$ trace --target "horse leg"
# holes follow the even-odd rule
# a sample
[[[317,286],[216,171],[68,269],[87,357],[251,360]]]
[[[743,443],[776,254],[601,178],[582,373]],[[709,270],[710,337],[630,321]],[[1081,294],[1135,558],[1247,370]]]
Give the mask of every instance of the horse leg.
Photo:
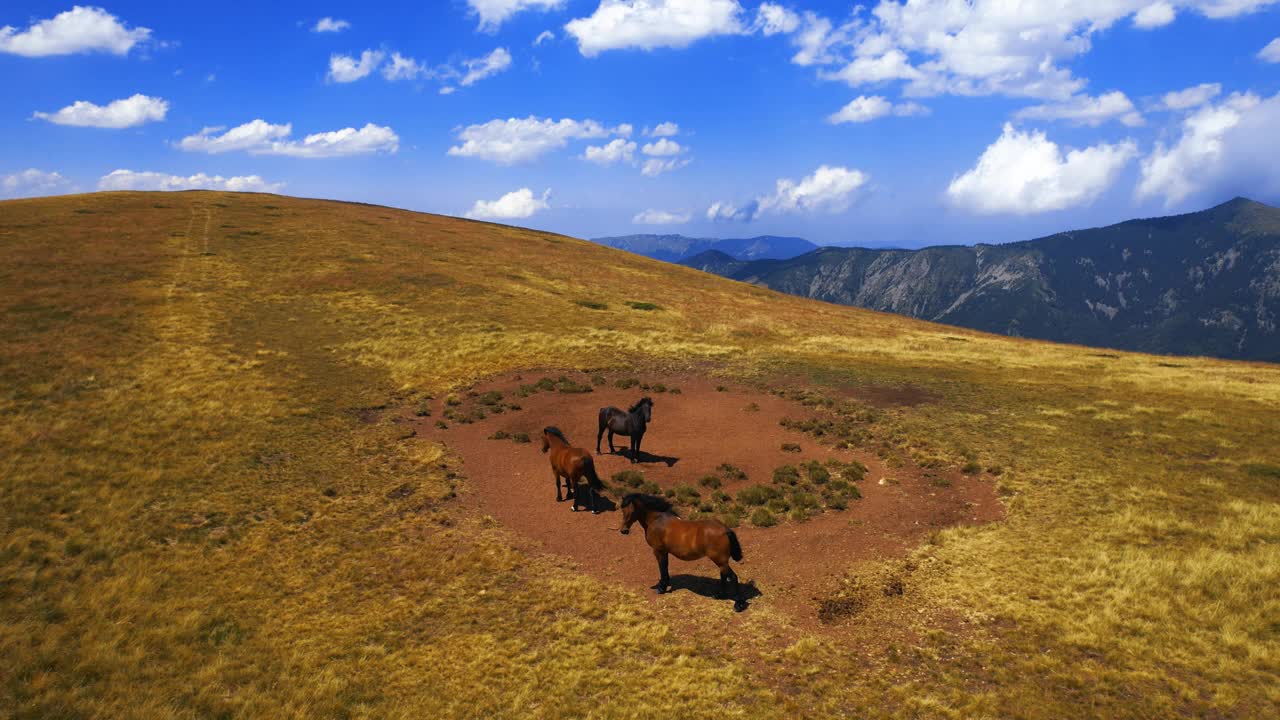
[[[600,443],[606,429],[607,423],[602,415],[600,419],[598,433],[597,437],[596,454],[601,455]]]
[[[577,478],[573,478],[565,480],[572,487],[574,491],[572,496],[573,500],[573,504],[571,508],[571,512],[577,512],[580,501],[580,495]]]
[[[655,549],[654,554],[657,561],[660,573],[660,578],[657,584],[651,587],[656,590],[658,594],[664,594],[670,590],[670,579],[668,571],[668,562],[669,558],[668,553],[664,550]]]
[[[556,489],[557,498],[556,499],[557,503],[564,501],[561,494],[561,484],[559,472],[553,471],[553,476]],[[567,489],[567,482],[566,487]]]
[[[634,434],[630,436],[631,452],[631,462],[635,463],[639,462],[640,442],[643,434]]]
[[[616,450],[613,441],[615,432],[610,427],[608,430],[608,442],[610,449],[611,454],[616,454]]]
[[[734,599],[734,612],[742,612],[749,606],[743,597],[736,573],[726,564],[725,568],[722,572],[722,577],[726,572],[728,583],[731,585]]]

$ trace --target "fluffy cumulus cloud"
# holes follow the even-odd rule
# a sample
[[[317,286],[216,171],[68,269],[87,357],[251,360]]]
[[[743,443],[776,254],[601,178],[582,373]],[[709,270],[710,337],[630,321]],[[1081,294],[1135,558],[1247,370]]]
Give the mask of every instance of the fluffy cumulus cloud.
[[[506,194],[494,201],[477,200],[465,217],[480,219],[516,219],[527,218],[542,210],[549,209],[550,189],[545,190],[540,197],[535,196],[529,188],[522,188]]]
[[[1166,93],[1161,99],[1158,109],[1177,111],[1184,110],[1200,106],[1219,96],[1223,87],[1217,83],[1205,83],[1182,90]]]
[[[398,52],[393,52],[381,71],[384,78],[389,81],[412,80],[425,77],[430,77],[432,73],[427,67],[410,57],[405,56]]]
[[[755,22],[752,29],[761,33],[766,36],[770,36],[778,34],[788,34],[796,31],[800,26],[802,21],[801,17],[786,7],[775,3],[766,2],[759,5]]]
[[[467,0],[467,4],[479,19],[479,29],[488,32],[495,32],[501,24],[514,15],[525,10],[540,10],[545,11],[561,8],[566,0]]]
[[[1280,37],[1277,37],[1267,44],[1258,54],[1259,59],[1271,63],[1280,63]]]
[[[350,83],[368,76],[380,65],[385,57],[385,53],[380,50],[364,50],[358,59],[349,55],[333,54],[330,58],[327,79],[332,82],[341,83]]]
[[[677,135],[681,132],[678,124],[668,121],[659,124],[650,129],[648,128],[645,129],[645,134],[654,137],[672,137]]]
[[[850,20],[838,23],[812,12],[801,13],[789,34],[797,50],[792,62],[818,68],[820,77],[842,81],[854,87],[901,82],[906,95],[1003,95],[1066,102],[1081,93],[1087,81],[1074,75],[1066,65],[1091,49],[1094,36],[1128,17],[1140,27],[1155,27],[1172,21],[1178,10],[1194,11],[1211,18],[1237,17],[1273,4],[1278,0],[1090,0],[1075,2],[1028,0],[1020,2],[937,0],[881,1],[870,12],[854,13]]]
[[[9,25],[0,28],[0,52],[32,57],[98,52],[125,55],[134,47],[150,38],[151,30],[143,27],[129,28],[115,16],[100,8],[75,6],[70,10],[60,13],[53,18],[36,21],[23,31]]]
[[[279,155],[306,158],[322,158],[379,153],[395,153],[398,149],[399,138],[391,128],[370,123],[359,129],[350,127],[339,130],[308,135],[301,140],[291,140],[292,124],[270,124],[258,118],[250,122],[224,131],[224,127],[208,127],[179,141],[176,146],[183,150],[213,154],[240,151],[258,155]]]
[[[1173,22],[1176,17],[1176,9],[1168,2],[1158,1],[1144,7],[1136,12],[1133,18],[1134,26],[1144,29],[1150,29],[1164,26]]]
[[[601,165],[610,165],[618,163],[633,163],[637,142],[629,141],[624,138],[617,138],[602,146],[590,146],[585,149],[583,159]]]
[[[692,216],[689,212],[672,212],[655,209],[647,209],[633,216],[632,223],[640,225],[662,225],[683,224],[689,222]]]
[[[63,176],[56,172],[48,172],[32,168],[17,173],[0,176],[0,196],[11,198],[17,197],[40,196],[62,193],[71,190],[71,183]]]
[[[270,183],[256,175],[226,177],[201,173],[189,176],[180,176],[148,171],[137,172],[126,169],[118,169],[98,179],[98,190],[129,190],[170,191],[200,189],[206,189],[242,192],[277,192],[284,187],[284,183]]]
[[[822,165],[808,176],[798,181],[786,178],[777,180],[773,194],[760,196],[742,206],[724,202],[713,203],[706,212],[707,219],[715,221],[751,221],[766,213],[805,213],[820,212],[837,213],[848,209],[857,198],[859,192],[870,180],[869,176],[860,170],[837,166]]]
[[[952,205],[982,214],[1030,214],[1073,207],[1093,201],[1115,181],[1121,171],[1137,154],[1136,145],[1131,141],[1070,150],[1066,152],[1039,131],[1022,132],[1007,123],[1000,138],[984,151],[974,167],[952,181],[945,192]]]
[[[350,28],[351,24],[345,20],[331,18],[326,16],[317,21],[311,31],[319,33],[331,32],[335,33],[343,31]]]
[[[532,161],[548,153],[566,146],[570,140],[601,138],[620,133],[608,129],[595,120],[562,119],[558,121],[531,116],[524,118],[495,119],[485,123],[470,125],[457,131],[459,144],[449,148],[448,155],[477,158],[505,165]]]
[[[644,176],[653,177],[688,166],[689,160],[681,156],[686,152],[686,148],[667,137],[661,137],[657,140],[642,145],[641,152],[648,157],[641,166],[641,172]]]
[[[582,55],[592,57],[605,51],[628,48],[648,50],[658,48],[681,48],[707,37],[745,33],[748,29],[742,22],[744,10],[736,0],[602,0],[596,10],[589,16],[572,20],[565,27],[565,31],[575,39]]]
[[[925,115],[929,114],[929,109],[921,104],[912,102],[894,104],[882,96],[859,96],[836,112],[828,116],[828,122],[833,124],[856,123],[868,122],[885,116],[892,115],[903,117]]]
[[[86,101],[78,101],[53,113],[35,112],[33,116],[55,124],[82,127],[108,128],[117,129],[138,126],[148,122],[165,120],[169,104],[164,99],[137,94],[131,97],[114,101],[102,106]]]
[[[1063,102],[1037,105],[1022,109],[1015,114],[1018,119],[1063,120],[1079,125],[1095,127],[1114,120],[1130,127],[1136,127],[1144,124],[1144,120],[1131,101],[1123,92],[1115,91],[1095,97],[1081,95],[1073,97]]]
[[[1150,155],[1143,160],[1137,194],[1141,198],[1161,196],[1170,207],[1199,193],[1226,194],[1273,194],[1280,191],[1280,165],[1276,164],[1275,128],[1280,126],[1280,94],[1264,100],[1255,95],[1236,93],[1218,103],[1201,107],[1182,120],[1179,139],[1170,146],[1159,142]]]

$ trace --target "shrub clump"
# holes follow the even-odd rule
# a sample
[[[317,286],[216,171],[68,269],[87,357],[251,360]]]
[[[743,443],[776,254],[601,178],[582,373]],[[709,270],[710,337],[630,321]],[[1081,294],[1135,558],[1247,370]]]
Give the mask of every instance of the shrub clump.
[[[785,465],[774,469],[772,480],[774,484],[796,486],[800,481],[800,475],[798,469],[793,465]]]
[[[788,442],[781,445],[781,450],[785,452],[793,453],[797,453],[801,452],[801,446],[797,443]]]
[[[638,488],[642,486],[645,481],[642,473],[634,470],[623,470],[612,475],[611,480],[616,484],[631,488]]]
[[[777,524],[777,518],[767,509],[762,507],[756,509],[752,514],[750,519],[753,525],[764,528],[771,527]]]
[[[635,378],[627,378],[615,381],[615,386],[619,389],[629,389],[640,384],[639,380]]]
[[[531,439],[528,433],[524,432],[517,432],[512,435],[511,438],[514,442],[523,444],[526,443],[530,443]]]
[[[716,468],[726,480],[734,481],[747,480],[747,474],[739,468],[728,463],[722,463]]]
[[[738,494],[738,501],[744,505],[753,506],[763,505],[780,496],[780,491],[773,487],[764,485],[757,484],[743,489]]]
[[[704,488],[715,489],[721,487],[722,482],[718,476],[712,475],[708,475],[699,479],[698,484]]]
[[[488,439],[495,440],[505,440],[511,438],[511,434],[506,431],[499,430],[490,435]]]

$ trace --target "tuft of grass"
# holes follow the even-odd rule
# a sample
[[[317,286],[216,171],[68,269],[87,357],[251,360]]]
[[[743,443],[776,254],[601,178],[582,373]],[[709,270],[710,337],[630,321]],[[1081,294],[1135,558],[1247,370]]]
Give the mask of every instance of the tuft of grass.
[[[651,311],[662,310],[661,306],[651,302],[633,301],[627,301],[626,305],[632,309],[644,311]]]
[[[637,489],[643,486],[645,482],[644,476],[641,472],[633,470],[625,470],[612,474],[611,481],[616,485]]]
[[[801,452],[802,448],[798,443],[786,442],[781,445],[781,450],[785,452],[796,453]]]
[[[752,524],[757,527],[766,528],[775,526],[778,522],[776,516],[768,509],[761,507],[754,510],[750,517]]]
[[[609,307],[606,303],[589,300],[576,300],[574,304],[593,310],[605,310]]]
[[[731,481],[739,481],[746,480],[748,476],[746,472],[736,466],[729,463],[722,463],[716,469],[724,479]]]
[[[715,475],[708,475],[698,479],[698,484],[702,487],[710,489],[716,489],[720,488],[722,483],[721,478]]]

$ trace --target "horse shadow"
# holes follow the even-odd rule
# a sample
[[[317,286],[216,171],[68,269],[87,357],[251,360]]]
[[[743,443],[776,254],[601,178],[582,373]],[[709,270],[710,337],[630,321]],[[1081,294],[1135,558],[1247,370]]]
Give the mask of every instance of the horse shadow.
[[[635,456],[635,461],[641,464],[664,463],[669,467],[673,466],[681,459],[677,457],[657,455],[641,450]],[[630,459],[633,457],[630,449],[619,449],[614,453]]]
[[[732,598],[718,596],[720,592],[720,582],[718,577],[711,577],[703,575],[681,574],[670,576],[671,585],[669,592],[683,589],[705,598],[725,600],[732,602]],[[750,601],[763,595],[753,582],[740,582],[739,589],[743,600]]]
[[[599,512],[615,512],[618,508],[617,503],[603,493],[588,487],[580,487],[578,492],[587,493],[591,493],[580,501],[579,512],[590,512],[592,497],[594,495],[595,506]],[[567,498],[566,502],[573,504],[573,498]]]

